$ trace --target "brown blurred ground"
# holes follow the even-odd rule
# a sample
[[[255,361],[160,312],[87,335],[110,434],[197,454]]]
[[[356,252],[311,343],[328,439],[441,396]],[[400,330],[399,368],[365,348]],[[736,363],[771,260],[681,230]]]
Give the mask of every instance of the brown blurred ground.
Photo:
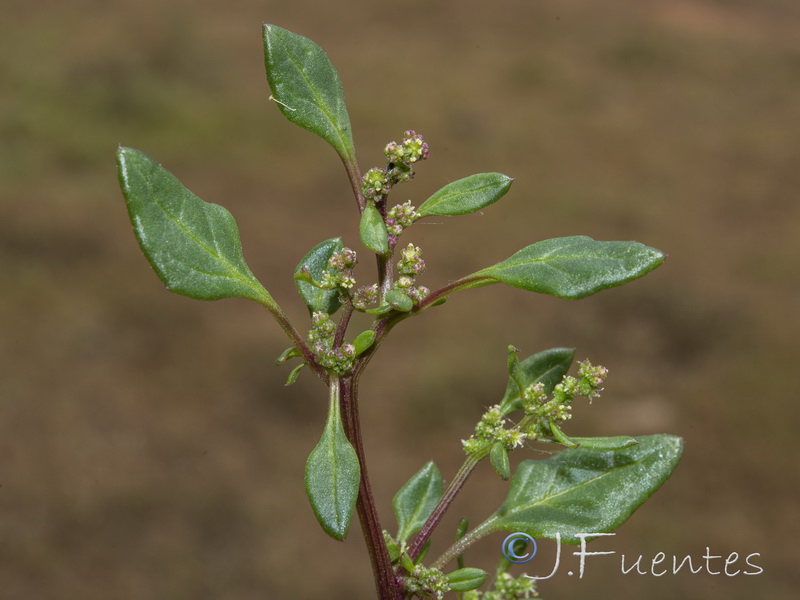
[[[302,493],[303,465],[324,420],[323,389],[309,377],[284,390],[285,373],[270,364],[287,343],[261,309],[244,301],[196,302],[166,293],[136,248],[118,188],[113,157],[118,142],[152,153],[204,199],[224,204],[238,217],[247,262],[294,319],[305,318],[289,278],[297,259],[319,240],[339,234],[357,244],[353,202],[335,155],[322,141],[286,123],[267,101],[259,26],[269,21],[313,38],[327,50],[343,78],[363,169],[379,161],[383,144],[413,127],[431,143],[432,157],[397,200],[420,200],[448,181],[479,171],[502,171],[517,178],[510,195],[482,215],[418,227],[408,235],[425,250],[431,287],[487,265],[538,239],[580,233],[606,239],[636,239],[666,250],[670,260],[657,272],[637,283],[574,304],[497,287],[473,291],[401,327],[364,380],[363,414],[373,482],[388,527],[393,491],[431,457],[449,478],[459,464],[459,440],[504,387],[504,347],[511,342],[528,354],[552,346],[569,346],[612,369],[603,400],[576,408],[574,434],[675,432],[686,439],[685,455],[673,479],[601,549],[636,555],[762,553],[760,577],[621,575],[616,561],[590,563],[584,580],[561,575],[541,585],[542,596],[554,600],[590,593],[597,598],[703,599],[794,598],[797,587],[797,470],[800,187],[800,7],[795,0],[430,1],[337,3],[253,1],[4,1],[0,16],[0,600],[352,599],[374,597],[358,526],[343,546],[320,533]],[[444,527],[432,552],[443,549],[459,516],[479,521],[497,507],[505,488],[487,469],[477,475]],[[500,539],[491,538],[469,557],[488,569],[497,558]]]

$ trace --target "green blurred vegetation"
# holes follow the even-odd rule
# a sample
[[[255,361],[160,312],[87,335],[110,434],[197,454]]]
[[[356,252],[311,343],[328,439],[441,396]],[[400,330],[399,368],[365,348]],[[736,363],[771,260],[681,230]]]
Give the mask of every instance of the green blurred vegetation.
[[[666,265],[642,281],[573,304],[495,286],[467,293],[399,328],[363,382],[365,436],[378,502],[391,529],[390,500],[395,490],[430,457],[448,479],[460,462],[460,444],[484,408],[503,395],[506,345],[512,342],[526,355],[551,346],[571,346],[612,371],[602,400],[575,408],[574,435],[674,433],[686,438],[685,455],[672,480],[601,549],[632,555],[762,552],[760,577],[620,575],[618,562],[590,562],[584,580],[562,575],[541,585],[542,596],[553,600],[591,591],[600,597],[666,599],[793,598],[800,583],[794,563],[797,529],[797,380],[800,243],[800,145],[800,7],[795,0],[417,1],[396,5],[379,2],[173,1],[5,1],[0,15],[0,597],[8,600],[373,598],[371,577],[357,527],[343,546],[321,534],[303,495],[302,467],[323,426],[326,395],[309,376],[287,390],[272,360],[287,345],[264,311],[243,301],[197,302],[166,294],[135,245],[116,180],[113,152],[120,142],[150,153],[202,198],[226,205],[239,220],[248,264],[295,320],[306,318],[290,282],[295,262],[318,241],[338,234],[356,245],[355,207],[337,157],[323,142],[285,122],[267,99],[259,25],[270,21],[312,38],[325,48],[342,75],[363,170],[380,160],[383,145],[410,127],[426,135],[432,157],[395,200],[421,200],[446,183],[474,172],[500,171],[517,178],[510,194],[482,215],[421,224],[407,235],[425,251],[429,287],[473,271],[541,238],[581,233],[604,239],[636,239],[668,252]],[[462,515],[476,523],[495,509],[506,489],[486,468],[471,481],[431,550],[443,549]],[[467,556],[486,568],[498,557],[500,538]]]

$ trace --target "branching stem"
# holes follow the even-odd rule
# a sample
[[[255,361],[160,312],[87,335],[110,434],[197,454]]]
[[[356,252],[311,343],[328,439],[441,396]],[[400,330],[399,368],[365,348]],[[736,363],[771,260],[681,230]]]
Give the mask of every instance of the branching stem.
[[[408,553],[412,560],[416,559],[427,541],[435,529],[474,469],[481,459],[473,457],[468,457],[446,489],[441,499],[422,528],[417,534],[409,548]]]

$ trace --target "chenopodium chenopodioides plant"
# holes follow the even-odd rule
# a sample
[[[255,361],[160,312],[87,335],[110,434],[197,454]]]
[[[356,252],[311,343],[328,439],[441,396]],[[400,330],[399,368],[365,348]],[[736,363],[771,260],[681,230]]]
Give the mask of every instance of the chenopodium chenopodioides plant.
[[[509,378],[501,402],[488,408],[463,444],[464,463],[446,486],[434,462],[427,463],[403,485],[392,500],[398,527],[391,533],[382,526],[369,485],[358,413],[358,379],[395,326],[444,303],[452,293],[497,283],[567,299],[578,299],[643,276],[664,262],[663,252],[632,241],[598,241],[581,235],[535,242],[500,262],[433,289],[418,282],[426,267],[421,249],[404,239],[414,223],[427,217],[463,215],[483,209],[507,194],[513,179],[500,173],[480,173],[449,183],[418,206],[388,202],[394,188],[413,179],[419,164],[430,156],[423,136],[409,130],[385,147],[385,164],[360,173],[340,80],[326,54],[313,41],[273,25],[263,27],[266,70],[274,104],[288,120],[323,138],[336,150],[344,165],[360,216],[360,251],[353,250],[336,237],[321,242],[299,260],[294,276],[300,296],[311,312],[306,335],[290,320],[244,262],[237,225],[226,208],[200,200],[154,160],[138,150],[120,146],[117,156],[120,182],[138,243],[168,290],[197,299],[246,298],[266,307],[292,343],[276,362],[300,359],[286,383],[294,382],[304,367],[329,388],[328,412],[321,438],[308,457],[304,479],[308,500],[324,532],[338,540],[345,540],[354,512],[359,517],[380,599],[441,598],[451,590],[465,599],[531,598],[537,595],[532,577],[511,577],[506,552],[487,591],[479,591],[489,574],[478,568],[464,566],[464,550],[489,533],[502,531],[578,544],[580,532],[604,533],[619,527],[671,474],[682,452],[681,439],[666,434],[639,437],[577,438],[564,433],[576,397],[597,398],[607,369],[581,361],[575,377],[567,375],[573,361],[573,350],[556,347],[522,359],[511,345],[507,357]],[[488,458],[498,477],[511,482],[506,500],[490,517],[472,529],[463,520],[453,545],[434,561],[423,563],[430,536],[478,463]],[[567,448],[542,460],[524,460],[512,475],[508,453],[532,441],[556,443]],[[359,284],[352,269],[365,253],[377,258],[377,281]],[[354,311],[373,316],[372,327],[351,337],[348,326]],[[525,549],[517,545],[509,550],[516,556]],[[459,568],[446,572],[453,559]]]

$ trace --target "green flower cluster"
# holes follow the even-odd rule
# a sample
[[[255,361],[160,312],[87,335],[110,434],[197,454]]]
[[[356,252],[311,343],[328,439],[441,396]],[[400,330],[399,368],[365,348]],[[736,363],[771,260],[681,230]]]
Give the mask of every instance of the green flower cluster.
[[[421,594],[427,597],[434,597],[438,600],[441,600],[446,592],[450,591],[450,584],[448,578],[441,570],[434,568],[427,568],[422,565],[416,565],[414,569],[405,580],[406,591],[412,594]]]
[[[415,306],[431,292],[426,286],[416,286],[416,277],[425,271],[425,262],[421,256],[421,249],[409,243],[407,247],[400,251],[401,258],[397,265],[400,275],[394,284],[394,288],[410,297]]]
[[[398,237],[402,234],[402,232],[422,216],[416,210],[409,200],[402,204],[396,205],[389,210],[385,221],[388,233],[390,237],[390,245],[395,246]]]
[[[383,169],[376,167],[367,171],[362,178],[362,194],[368,200],[377,202],[386,196],[395,184],[411,180],[415,174],[412,165],[417,162],[429,158],[429,148],[423,137],[412,130],[405,131],[402,143],[390,142],[383,151],[387,159],[387,166]]]
[[[328,262],[328,269],[323,272],[322,279],[317,286],[323,289],[335,289],[340,288],[344,290],[350,290],[355,284],[355,280],[352,269],[357,263],[357,257],[356,252],[349,248],[344,248],[331,256]]]
[[[590,400],[600,395],[601,387],[608,373],[604,366],[594,366],[587,360],[579,363],[578,378],[566,376],[553,389],[552,397],[548,398],[543,383],[536,382],[521,390],[520,399],[525,416],[519,423],[506,427],[508,420],[502,405],[492,406],[486,411],[476,426],[474,434],[468,440],[462,440],[462,444],[467,455],[480,459],[487,455],[493,444],[500,443],[507,451],[519,446],[527,440],[532,441],[539,439],[553,440],[551,425],[571,419],[572,400],[579,395]]]
[[[518,578],[513,577],[507,573],[502,573],[496,579],[494,585],[494,590],[488,591],[482,591],[474,590],[466,592],[462,595],[463,600],[510,600],[529,599],[538,597],[534,580],[524,575]]]
[[[308,343],[314,355],[316,361],[325,368],[343,374],[349,372],[352,368],[356,352],[355,346],[351,344],[343,344],[337,348],[333,348],[337,324],[331,320],[330,315],[324,312],[314,312],[312,316],[312,328],[308,335]]]

